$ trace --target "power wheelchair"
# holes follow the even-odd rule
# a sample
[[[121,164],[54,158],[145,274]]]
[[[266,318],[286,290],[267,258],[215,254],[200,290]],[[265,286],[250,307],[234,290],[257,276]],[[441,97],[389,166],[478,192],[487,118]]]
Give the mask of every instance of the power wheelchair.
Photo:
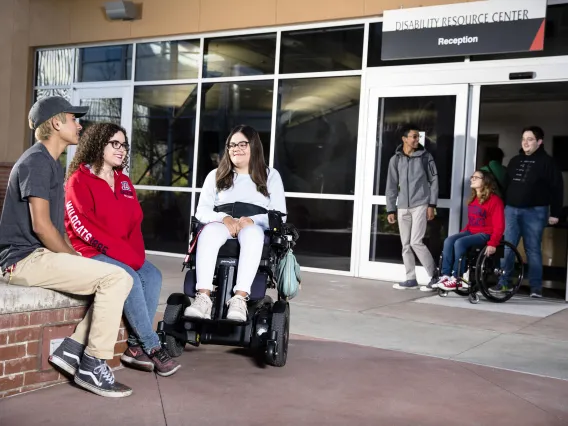
[[[281,367],[286,364],[288,347],[290,316],[290,306],[285,297],[279,293],[276,302],[265,292],[269,288],[280,289],[275,279],[278,263],[288,251],[294,247],[299,237],[299,233],[293,225],[283,221],[284,214],[274,210],[268,211],[252,204],[238,203],[216,207],[214,211],[222,211],[230,214],[234,217],[249,216],[267,213],[269,220],[269,230],[265,232],[265,237],[260,264],[252,286],[247,304],[248,314],[246,322],[227,320],[227,302],[232,296],[232,291],[236,281],[240,247],[237,239],[230,239],[219,249],[213,282],[211,319],[205,319],[184,317],[184,311],[191,303],[196,294],[196,252],[198,235],[205,225],[199,222],[195,217],[191,218],[189,250],[184,260],[182,270],[188,268],[185,276],[183,293],[174,293],[169,296],[163,320],[158,323],[157,332],[168,353],[173,357],[178,357],[183,353],[186,343],[197,347],[201,344],[223,345],[248,348],[255,352],[258,360],[273,366]]]
[[[480,247],[479,246],[470,248],[466,254],[458,259],[458,270],[461,271],[464,264],[466,273],[457,280],[457,285],[454,290],[447,290],[438,287],[438,296],[445,297],[452,291],[461,296],[468,297],[470,303],[477,304],[480,299],[478,293],[479,290],[487,300],[496,303],[502,303],[512,298],[518,291],[522,283],[524,276],[524,264],[521,256],[516,247],[508,241],[502,239],[494,254],[490,256],[485,254],[486,246]],[[500,263],[504,257],[506,248],[510,249],[513,253],[514,257],[514,264],[509,283],[506,289],[497,288],[499,279],[504,273]],[[442,263],[443,255],[440,255],[438,270],[440,273]]]

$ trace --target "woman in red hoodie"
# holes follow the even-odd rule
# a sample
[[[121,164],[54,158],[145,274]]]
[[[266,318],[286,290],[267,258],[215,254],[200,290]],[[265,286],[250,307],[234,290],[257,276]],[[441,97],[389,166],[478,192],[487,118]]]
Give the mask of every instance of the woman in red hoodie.
[[[155,370],[159,375],[168,376],[175,373],[180,367],[162,347],[158,336],[153,329],[153,321],[157,308],[162,282],[161,272],[145,258],[145,249],[141,229],[143,213],[131,181],[123,172],[128,163],[129,146],[125,130],[120,126],[110,123],[96,123],[87,128],[81,137],[73,160],[68,171],[66,186],[65,213],[65,227],[72,246],[83,256],[122,267],[134,278],[134,284],[124,306],[124,313],[132,331],[128,340],[128,348],[120,359],[126,364],[147,371]]]
[[[471,183],[472,193],[468,205],[468,224],[460,233],[449,237],[445,240],[442,257],[441,277],[436,286],[445,290],[455,290],[457,282],[462,275],[465,266],[462,261],[462,271],[458,271],[459,260],[471,247],[487,245],[486,254],[490,255],[494,254],[504,232],[505,227],[504,206],[503,202],[496,194],[495,184],[489,173],[478,170],[471,177]],[[462,287],[467,287],[466,283],[462,282]]]

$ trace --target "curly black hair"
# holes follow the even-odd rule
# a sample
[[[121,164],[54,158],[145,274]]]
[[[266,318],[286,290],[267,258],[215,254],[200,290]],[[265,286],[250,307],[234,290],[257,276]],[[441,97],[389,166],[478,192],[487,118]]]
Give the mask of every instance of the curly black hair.
[[[67,172],[67,179],[78,170],[81,164],[87,164],[91,165],[95,174],[99,174],[104,163],[104,151],[106,146],[114,135],[118,132],[122,132],[125,138],[125,142],[128,143],[127,131],[122,127],[113,123],[93,123],[82,134],[79,141],[76,152]],[[127,169],[129,158],[127,151],[121,166],[115,167],[115,170],[122,170]]]

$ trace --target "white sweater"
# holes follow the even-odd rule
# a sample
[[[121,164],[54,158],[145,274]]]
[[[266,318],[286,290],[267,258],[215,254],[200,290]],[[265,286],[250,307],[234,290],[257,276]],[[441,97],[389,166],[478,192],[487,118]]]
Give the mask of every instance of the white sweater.
[[[232,187],[228,189],[219,192],[216,187],[216,169],[210,172],[206,178],[201,191],[198,205],[195,216],[201,223],[208,223],[216,221],[221,221],[228,214],[213,211],[214,206],[237,202],[237,201],[256,205],[264,208],[268,210],[276,210],[287,214],[284,189],[281,177],[278,171],[269,167],[267,186],[269,197],[262,195],[257,189],[249,174],[237,174]],[[266,230],[269,226],[267,214],[259,214],[251,217],[254,223]]]

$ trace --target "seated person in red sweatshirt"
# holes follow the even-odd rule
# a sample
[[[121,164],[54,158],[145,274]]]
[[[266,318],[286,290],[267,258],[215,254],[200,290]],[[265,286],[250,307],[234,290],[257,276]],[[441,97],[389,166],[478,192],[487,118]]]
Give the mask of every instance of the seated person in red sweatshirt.
[[[459,259],[466,253],[469,248],[476,246],[480,247],[486,245],[486,255],[493,255],[501,240],[505,228],[504,205],[502,200],[496,194],[495,182],[488,172],[476,171],[471,178],[472,193],[468,205],[468,224],[460,233],[449,237],[445,240],[442,257],[441,277],[436,286],[445,290],[455,290],[457,282],[464,272],[465,265],[462,260],[461,271],[458,271]],[[467,287],[467,283],[462,282],[462,287]]]
[[[65,228],[73,248],[83,256],[121,267],[132,276],[134,283],[124,305],[124,313],[132,331],[128,340],[128,348],[120,359],[127,365],[147,371],[155,371],[162,376],[173,375],[180,367],[162,347],[158,336],[153,329],[153,320],[157,309],[162,283],[161,272],[145,259],[145,249],[141,229],[143,213],[131,181],[122,171],[127,165],[129,148],[125,130],[119,126],[111,123],[95,123],[86,130],[81,137],[73,160],[69,168],[65,188]]]

